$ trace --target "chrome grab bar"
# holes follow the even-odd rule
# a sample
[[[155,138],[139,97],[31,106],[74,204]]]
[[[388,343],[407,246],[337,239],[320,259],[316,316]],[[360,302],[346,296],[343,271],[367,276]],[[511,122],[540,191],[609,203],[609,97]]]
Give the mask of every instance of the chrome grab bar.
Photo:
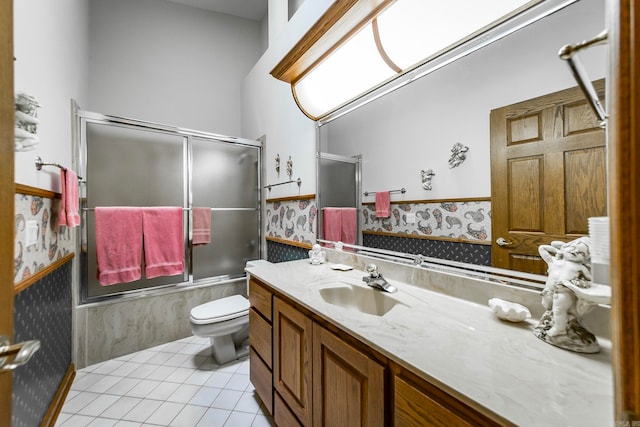
[[[599,98],[581,62],[576,54],[582,49],[606,43],[609,34],[606,29],[592,39],[583,41],[572,45],[570,44],[563,46],[558,53],[560,58],[567,61],[574,77],[584,94],[597,117],[600,122],[600,125],[604,127],[606,123],[607,114],[599,99]]]

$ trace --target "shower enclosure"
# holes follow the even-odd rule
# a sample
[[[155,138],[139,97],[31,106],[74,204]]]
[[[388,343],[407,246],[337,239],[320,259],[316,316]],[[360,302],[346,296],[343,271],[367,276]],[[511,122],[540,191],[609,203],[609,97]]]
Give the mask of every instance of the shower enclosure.
[[[202,284],[241,277],[247,260],[260,258],[260,142],[206,133],[82,111],[78,111],[79,155],[78,174],[83,177],[80,188],[82,194],[81,267],[81,302],[89,302],[161,287],[191,284]],[[95,207],[101,206],[178,206],[183,208],[185,270],[183,274],[149,279],[143,278],[134,282],[104,286],[98,284],[95,239]],[[191,207],[211,207],[211,244],[191,245],[192,225]]]

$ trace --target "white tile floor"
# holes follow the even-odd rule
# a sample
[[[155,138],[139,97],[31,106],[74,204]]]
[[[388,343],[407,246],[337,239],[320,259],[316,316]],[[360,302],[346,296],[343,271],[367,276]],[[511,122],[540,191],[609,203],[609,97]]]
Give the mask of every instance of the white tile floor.
[[[254,394],[254,389],[249,380],[249,361],[248,356],[219,367],[210,356],[210,340],[197,337],[190,337],[90,366],[78,371],[55,427],[116,426],[146,426],[213,427],[217,426],[234,427],[274,427],[273,421]]]

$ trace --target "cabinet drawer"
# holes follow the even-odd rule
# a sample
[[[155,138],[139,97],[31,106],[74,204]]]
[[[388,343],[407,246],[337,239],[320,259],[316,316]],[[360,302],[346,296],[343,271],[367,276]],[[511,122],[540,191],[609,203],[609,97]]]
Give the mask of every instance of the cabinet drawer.
[[[274,401],[274,418],[275,424],[279,427],[303,427],[298,421],[291,411],[284,402],[278,393],[276,391]]]
[[[270,322],[272,321],[272,293],[255,279],[251,277],[249,284],[249,298],[251,306]]]
[[[272,373],[268,366],[265,364],[252,347],[250,347],[250,380],[254,387],[257,394],[265,406],[269,414],[273,415],[273,388]]]
[[[432,385],[422,381],[415,383],[410,379],[396,375],[394,381],[393,407],[394,411],[393,426],[411,426],[448,427],[453,425],[463,427],[482,426],[493,427],[513,425],[509,422],[491,418],[482,414]]]
[[[272,326],[251,307],[249,315],[250,344],[263,360],[269,368],[272,368]]]

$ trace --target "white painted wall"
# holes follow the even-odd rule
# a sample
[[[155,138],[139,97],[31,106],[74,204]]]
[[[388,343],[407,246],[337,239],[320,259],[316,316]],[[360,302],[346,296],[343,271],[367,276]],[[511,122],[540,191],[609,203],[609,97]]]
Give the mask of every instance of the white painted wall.
[[[38,111],[40,122],[37,134],[41,143],[32,151],[15,153],[15,182],[47,190],[59,192],[59,170],[55,168],[45,168],[41,171],[35,170],[34,159],[39,155],[45,162],[56,162],[66,166],[72,166],[71,139],[71,98],[86,104],[88,97],[88,0],[14,0],[14,25],[15,91],[28,93],[36,97],[42,106]]]
[[[491,197],[490,165],[490,129],[489,114],[492,109],[574,86],[575,82],[566,64],[556,56],[561,46],[593,37],[605,28],[604,0],[584,0],[533,25],[336,120],[321,128],[322,139],[327,141],[327,152],[345,155],[363,154],[363,190],[371,191],[407,188],[404,200],[476,197]],[[583,51],[579,55],[592,79],[605,77],[607,68],[607,47],[602,46]],[[449,169],[450,149],[457,141],[470,147],[466,161],[457,168]],[[432,179],[433,191],[422,190],[420,170],[432,168],[436,174]],[[374,201],[373,196],[362,201]],[[400,199],[401,195],[394,195],[393,199]]]
[[[304,34],[322,15],[331,4],[331,0],[304,1],[290,21],[286,22],[287,0],[271,0],[269,14],[273,12],[272,5],[280,12],[284,11],[284,15],[279,14],[278,22],[281,28],[270,28],[270,42],[268,51],[263,55],[244,80],[242,94],[242,115],[243,119],[242,136],[253,139],[266,135],[267,140],[265,154],[266,184],[273,184],[289,180],[284,170],[286,161],[290,155],[293,162],[293,179],[301,178],[303,184],[299,190],[297,184],[290,184],[274,187],[271,192],[265,192],[265,197],[273,198],[316,193],[315,161],[316,141],[315,123],[302,114],[294,102],[290,86],[272,77],[269,73]],[[280,175],[275,172],[275,158],[278,153],[282,160]]]
[[[322,139],[330,142],[329,152],[346,155],[363,154],[363,190],[407,188],[406,200],[490,196],[489,113],[491,109],[576,85],[565,63],[558,59],[557,52],[562,45],[593,37],[605,27],[604,0],[582,0],[577,4],[447,67],[339,119],[321,128]],[[276,153],[285,161],[290,154],[294,162],[293,178],[302,177],[301,194],[315,193],[315,124],[300,113],[294,102],[289,86],[271,77],[268,73],[329,5],[318,6],[306,1],[246,78],[243,87],[243,136],[251,138],[267,134],[266,175],[269,184],[287,180],[282,170],[278,177],[273,167]],[[606,47],[597,47],[579,54],[593,80],[606,75]],[[468,159],[461,167],[451,169],[447,166],[451,148],[458,141],[470,147]],[[434,168],[433,191],[426,191],[421,188],[420,169]],[[296,185],[291,184],[274,188],[266,197],[283,197],[298,194]]]
[[[232,136],[241,136],[241,91],[243,79],[257,61],[262,51],[261,23],[158,0],[90,0],[90,34],[91,42],[90,65],[90,103],[82,108],[102,113],[139,119]]]

